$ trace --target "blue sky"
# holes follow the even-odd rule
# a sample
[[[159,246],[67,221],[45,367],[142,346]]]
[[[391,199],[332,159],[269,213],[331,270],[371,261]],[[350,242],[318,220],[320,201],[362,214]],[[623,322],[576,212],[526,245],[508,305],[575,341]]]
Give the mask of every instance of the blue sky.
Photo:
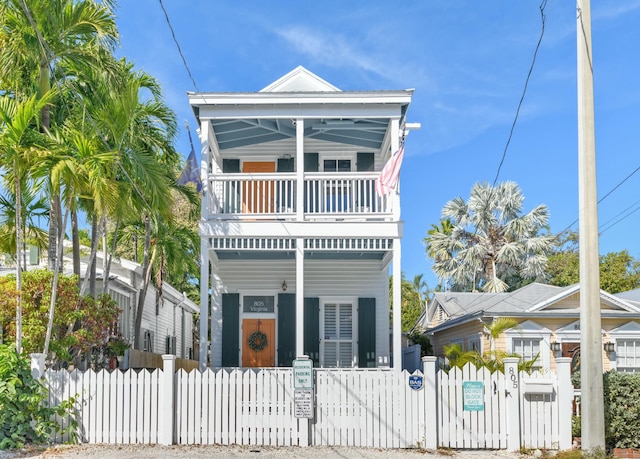
[[[540,1],[520,0],[465,1],[461,0],[400,1],[328,0],[323,2],[244,0],[164,0],[164,5],[198,89],[203,92],[258,91],[297,66],[303,66],[343,90],[416,89],[407,120],[421,123],[422,129],[408,135],[401,179],[404,228],[402,267],[408,279],[421,272],[432,287],[436,282],[421,241],[430,225],[438,222],[443,204],[455,197],[467,198],[474,182],[494,182],[541,31]],[[499,180],[516,180],[525,194],[525,212],[543,202],[550,208],[552,233],[563,231],[578,217],[576,48],[576,9],[572,1],[550,1],[545,6],[546,23],[543,39]],[[640,0],[604,1],[592,2],[592,21],[598,197],[604,196],[640,166],[637,143],[640,132],[640,78],[638,74],[640,51]],[[185,92],[195,90],[180,57],[158,0],[121,1],[117,12],[121,41],[120,53],[159,80],[182,125],[188,119],[195,141],[195,123]],[[640,258],[640,239],[635,236],[640,222],[640,172],[631,176],[599,205],[600,253],[628,249],[633,256]],[[185,129],[176,146],[186,157],[190,147]]]

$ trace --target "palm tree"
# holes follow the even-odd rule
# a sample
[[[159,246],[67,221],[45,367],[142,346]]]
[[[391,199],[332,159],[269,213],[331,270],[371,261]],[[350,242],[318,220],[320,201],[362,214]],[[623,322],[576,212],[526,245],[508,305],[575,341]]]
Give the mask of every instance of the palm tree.
[[[12,87],[17,93],[36,94],[40,97],[50,92],[54,74],[57,82],[68,75],[66,70],[99,66],[102,57],[101,50],[112,50],[117,42],[118,35],[111,3],[88,0],[7,0],[3,5],[0,41],[3,45],[0,49],[0,76],[3,87]],[[61,209],[57,184],[51,183],[50,191],[51,195],[49,237],[49,268],[53,269],[56,259],[56,243],[61,222]],[[51,106],[48,102],[42,108],[42,129],[47,132],[51,127]]]
[[[553,236],[541,233],[548,223],[549,214],[546,205],[539,205],[525,215],[521,215],[524,197],[516,182],[502,182],[494,187],[485,183],[478,183],[473,186],[468,202],[459,197],[449,201],[442,210],[443,219],[450,219],[454,227],[450,233],[438,231],[426,237],[427,253],[434,261],[433,270],[443,283],[448,283],[452,290],[474,290],[478,288],[488,292],[505,292],[510,286],[504,281],[514,277],[530,280],[544,276],[548,254],[552,250]]]
[[[0,146],[2,165],[7,172],[6,176],[13,183],[15,200],[16,280],[16,288],[18,292],[16,310],[16,349],[21,353],[22,319],[22,297],[20,293],[22,286],[22,270],[20,253],[22,244],[22,204],[21,197],[22,185],[27,179],[30,161],[42,151],[47,142],[46,138],[40,134],[37,128],[42,107],[49,102],[51,95],[47,94],[38,100],[33,96],[25,100],[20,100],[6,94],[0,97]]]

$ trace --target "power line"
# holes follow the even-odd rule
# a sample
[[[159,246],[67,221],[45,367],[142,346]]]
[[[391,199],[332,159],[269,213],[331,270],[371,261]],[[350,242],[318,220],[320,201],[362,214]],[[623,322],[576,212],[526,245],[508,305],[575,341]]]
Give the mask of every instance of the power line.
[[[160,5],[164,13],[167,24],[171,32],[172,37],[177,48],[182,61],[185,68],[193,85],[197,92],[201,92],[200,91],[191,72],[189,68],[178,41],[173,28],[170,21],[168,14],[165,8],[162,0],[159,0]]]
[[[625,182],[639,171],[640,171],[640,165],[636,169],[629,174],[622,180],[618,183],[608,192],[604,196],[598,200],[598,205],[603,201],[622,185]],[[619,213],[611,219],[604,223],[602,226],[606,225],[608,223],[632,207],[640,201],[636,201],[636,202]],[[572,226],[576,224],[579,220],[577,217],[573,222],[568,225],[564,230],[559,233],[559,235],[564,233],[571,229]],[[622,218],[606,228],[600,231],[600,234],[609,229],[616,224],[623,220],[630,215],[630,214]]]
[[[496,175],[492,184],[495,186],[499,176],[501,168],[505,160],[508,148],[510,144],[514,131],[519,115],[519,113],[525,97],[528,85],[536,60],[537,55],[544,35],[546,18],[544,11],[546,7],[547,0],[543,0],[539,7],[541,16],[541,32],[535,49],[530,67],[527,75],[522,93],[517,108],[516,112],[509,134],[503,153],[501,160],[498,167]]]

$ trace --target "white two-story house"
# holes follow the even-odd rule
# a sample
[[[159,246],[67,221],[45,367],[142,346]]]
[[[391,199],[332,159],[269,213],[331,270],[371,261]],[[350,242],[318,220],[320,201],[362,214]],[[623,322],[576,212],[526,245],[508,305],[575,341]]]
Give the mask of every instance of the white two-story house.
[[[289,366],[297,356],[308,355],[317,367],[378,367],[401,363],[399,307],[390,320],[389,275],[394,274],[393,303],[400,304],[401,229],[399,192],[377,196],[374,185],[385,163],[399,147],[413,90],[342,91],[300,66],[258,92],[232,93],[188,93],[189,101],[197,119],[202,150],[201,173],[203,192],[200,232],[202,244],[200,335],[200,366],[262,367]],[[210,327],[210,355],[207,351],[208,323]],[[389,335],[391,321],[393,338],[391,347]]]

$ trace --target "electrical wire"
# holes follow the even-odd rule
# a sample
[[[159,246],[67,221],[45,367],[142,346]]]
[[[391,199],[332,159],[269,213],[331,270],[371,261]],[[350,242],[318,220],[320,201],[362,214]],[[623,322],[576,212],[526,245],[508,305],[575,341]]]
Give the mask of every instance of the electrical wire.
[[[535,49],[530,67],[527,75],[522,93],[517,108],[516,112],[508,137],[493,183],[494,187],[499,177],[501,169],[506,158],[507,153],[515,128],[528,86],[528,84],[534,68],[538,52],[544,35],[545,29],[546,16],[544,11],[548,0],[543,0],[539,7],[541,16],[541,29],[539,38]]]
[[[182,51],[169,18],[168,14],[165,8],[162,0],[159,0],[160,5],[164,13],[166,21],[171,33],[174,42],[176,46],[185,68],[193,85],[197,92],[200,92],[193,76],[190,70],[185,57]]]

